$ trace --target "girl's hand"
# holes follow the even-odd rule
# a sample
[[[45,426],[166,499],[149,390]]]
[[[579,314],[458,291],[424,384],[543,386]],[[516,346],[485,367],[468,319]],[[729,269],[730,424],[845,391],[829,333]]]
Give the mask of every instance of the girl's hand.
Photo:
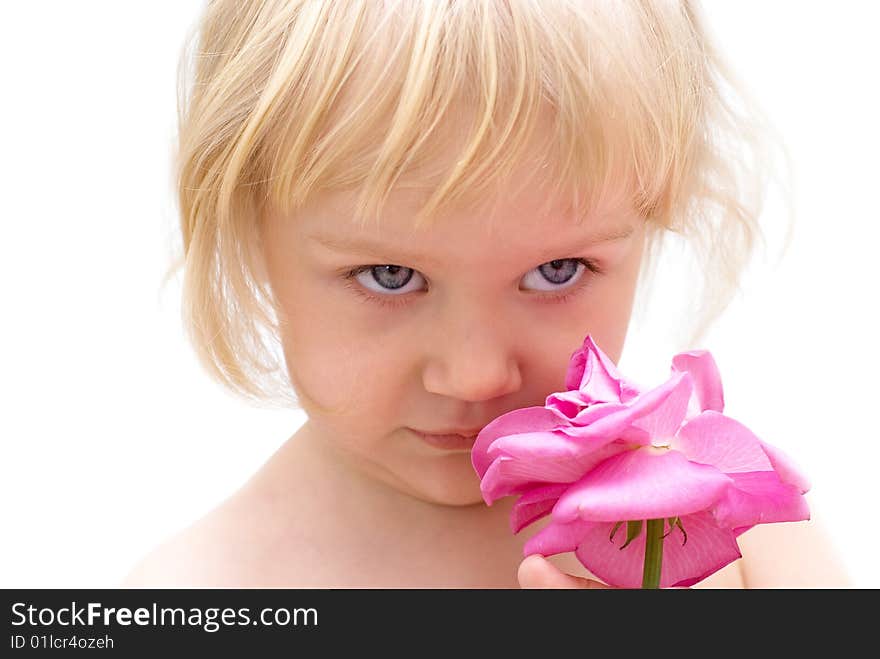
[[[607,589],[611,587],[597,581],[564,573],[541,555],[534,554],[525,558],[520,564],[517,575],[520,586],[524,589],[553,588],[570,589]]]

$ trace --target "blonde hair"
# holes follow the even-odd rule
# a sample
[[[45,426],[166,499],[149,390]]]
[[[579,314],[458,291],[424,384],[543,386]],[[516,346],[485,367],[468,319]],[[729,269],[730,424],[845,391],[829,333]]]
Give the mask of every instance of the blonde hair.
[[[360,190],[355,219],[378,218],[391,190],[413,186],[433,191],[413,223],[417,226],[440,219],[454,205],[473,202],[499,188],[523,158],[537,122],[552,119],[552,136],[538,156],[553,188],[547,199],[568,198],[575,217],[584,218],[613,190],[626,189],[649,229],[640,286],[646,282],[667,233],[687,238],[708,272],[694,338],[699,336],[730,302],[760,232],[758,221],[766,178],[766,124],[712,46],[696,7],[689,2],[591,2],[587,0],[439,0],[430,2],[378,0],[213,0],[208,4],[181,59],[177,175],[183,253],[168,274],[184,265],[183,312],[190,339],[207,371],[234,392],[258,403],[276,402],[286,406],[298,402],[279,352],[279,329],[271,292],[254,271],[260,224],[271,209],[293,214],[322,190]],[[451,140],[461,145],[447,170],[429,171],[437,152]]]

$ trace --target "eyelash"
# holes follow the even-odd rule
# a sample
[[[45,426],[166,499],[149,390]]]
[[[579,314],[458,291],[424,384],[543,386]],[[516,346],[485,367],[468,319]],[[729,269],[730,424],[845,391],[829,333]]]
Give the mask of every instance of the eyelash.
[[[357,283],[354,278],[362,272],[370,270],[375,265],[363,265],[350,270],[343,274],[345,286],[366,300],[377,303],[384,307],[391,308],[399,308],[409,303],[409,295],[376,295],[366,290]],[[564,303],[578,293],[590,283],[593,277],[604,274],[604,270],[594,261],[584,258],[575,258],[577,262],[584,265],[591,275],[582,275],[577,283],[569,288],[565,289],[563,293],[540,296],[539,300],[543,303]]]

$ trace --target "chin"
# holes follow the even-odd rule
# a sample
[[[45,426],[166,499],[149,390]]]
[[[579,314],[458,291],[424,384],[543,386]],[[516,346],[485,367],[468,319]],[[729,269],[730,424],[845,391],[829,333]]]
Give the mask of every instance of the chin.
[[[479,504],[485,505],[480,489],[480,481],[471,464],[469,454],[458,454],[447,459],[440,460],[413,482],[414,495],[427,502],[443,505],[461,507]]]
[[[464,492],[444,493],[429,500],[433,503],[453,507],[468,507],[478,505],[486,505],[479,491],[474,494]]]

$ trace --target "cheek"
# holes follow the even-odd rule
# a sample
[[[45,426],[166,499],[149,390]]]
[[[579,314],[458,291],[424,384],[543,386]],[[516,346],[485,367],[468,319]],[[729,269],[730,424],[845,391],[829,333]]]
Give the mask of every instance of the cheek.
[[[393,339],[385,332],[381,336],[370,330],[365,324],[343,316],[339,311],[345,307],[326,295],[318,295],[302,289],[291,296],[290,300],[297,300],[297,304],[284,304],[286,321],[282,333],[282,340],[288,372],[304,407],[310,416],[331,415],[338,419],[353,418],[360,424],[374,422],[379,424],[388,411],[399,405],[399,388],[403,385],[401,371],[407,350],[401,343],[402,337]]]
[[[579,303],[571,305],[556,319],[556,325],[561,328],[553,345],[553,351],[543,353],[543,358],[555,364],[565,374],[571,354],[581,346],[585,337],[588,333],[611,360],[617,364],[621,356],[631,317],[640,264],[640,243],[636,243],[631,252],[615,264],[613,270],[596,282],[597,285],[588,290]],[[563,386],[564,379],[558,386]]]
[[[617,363],[621,357],[629,324],[631,318],[634,295],[633,281],[621,280],[611,286],[601,300],[597,301],[595,312],[590,316],[589,333],[601,349],[613,362]],[[578,340],[577,347],[580,347],[586,332]]]
[[[616,363],[621,355],[627,330],[628,314],[619,308],[612,309],[610,305],[596,305],[597,310],[576,316],[576,320],[565,323],[552,337],[548,331],[543,338],[543,342],[534,342],[531,347],[528,369],[523,375],[530,381],[526,385],[541,398],[535,405],[543,405],[543,398],[553,392],[563,391],[565,387],[565,378],[572,354],[582,346],[585,337],[588,333],[608,357]]]
[[[592,318],[590,333],[603,352],[616,364],[621,357],[631,317],[641,264],[645,237],[640,233],[619,265],[614,277],[610,281],[597,301]]]
[[[388,328],[377,327],[375,332],[364,320],[364,311],[359,302],[353,301],[350,292],[326,275],[316,275],[316,267],[303,255],[292,249],[290,255],[275,247],[296,241],[286,241],[285,236],[272,234],[267,242],[266,259],[268,280],[278,305],[280,337],[289,378],[302,407],[311,418],[332,417],[336,429],[343,432],[347,417],[360,424],[360,430],[365,431],[364,422],[379,424],[394,401],[393,369],[394,356],[404,352],[398,341],[385,340]]]

